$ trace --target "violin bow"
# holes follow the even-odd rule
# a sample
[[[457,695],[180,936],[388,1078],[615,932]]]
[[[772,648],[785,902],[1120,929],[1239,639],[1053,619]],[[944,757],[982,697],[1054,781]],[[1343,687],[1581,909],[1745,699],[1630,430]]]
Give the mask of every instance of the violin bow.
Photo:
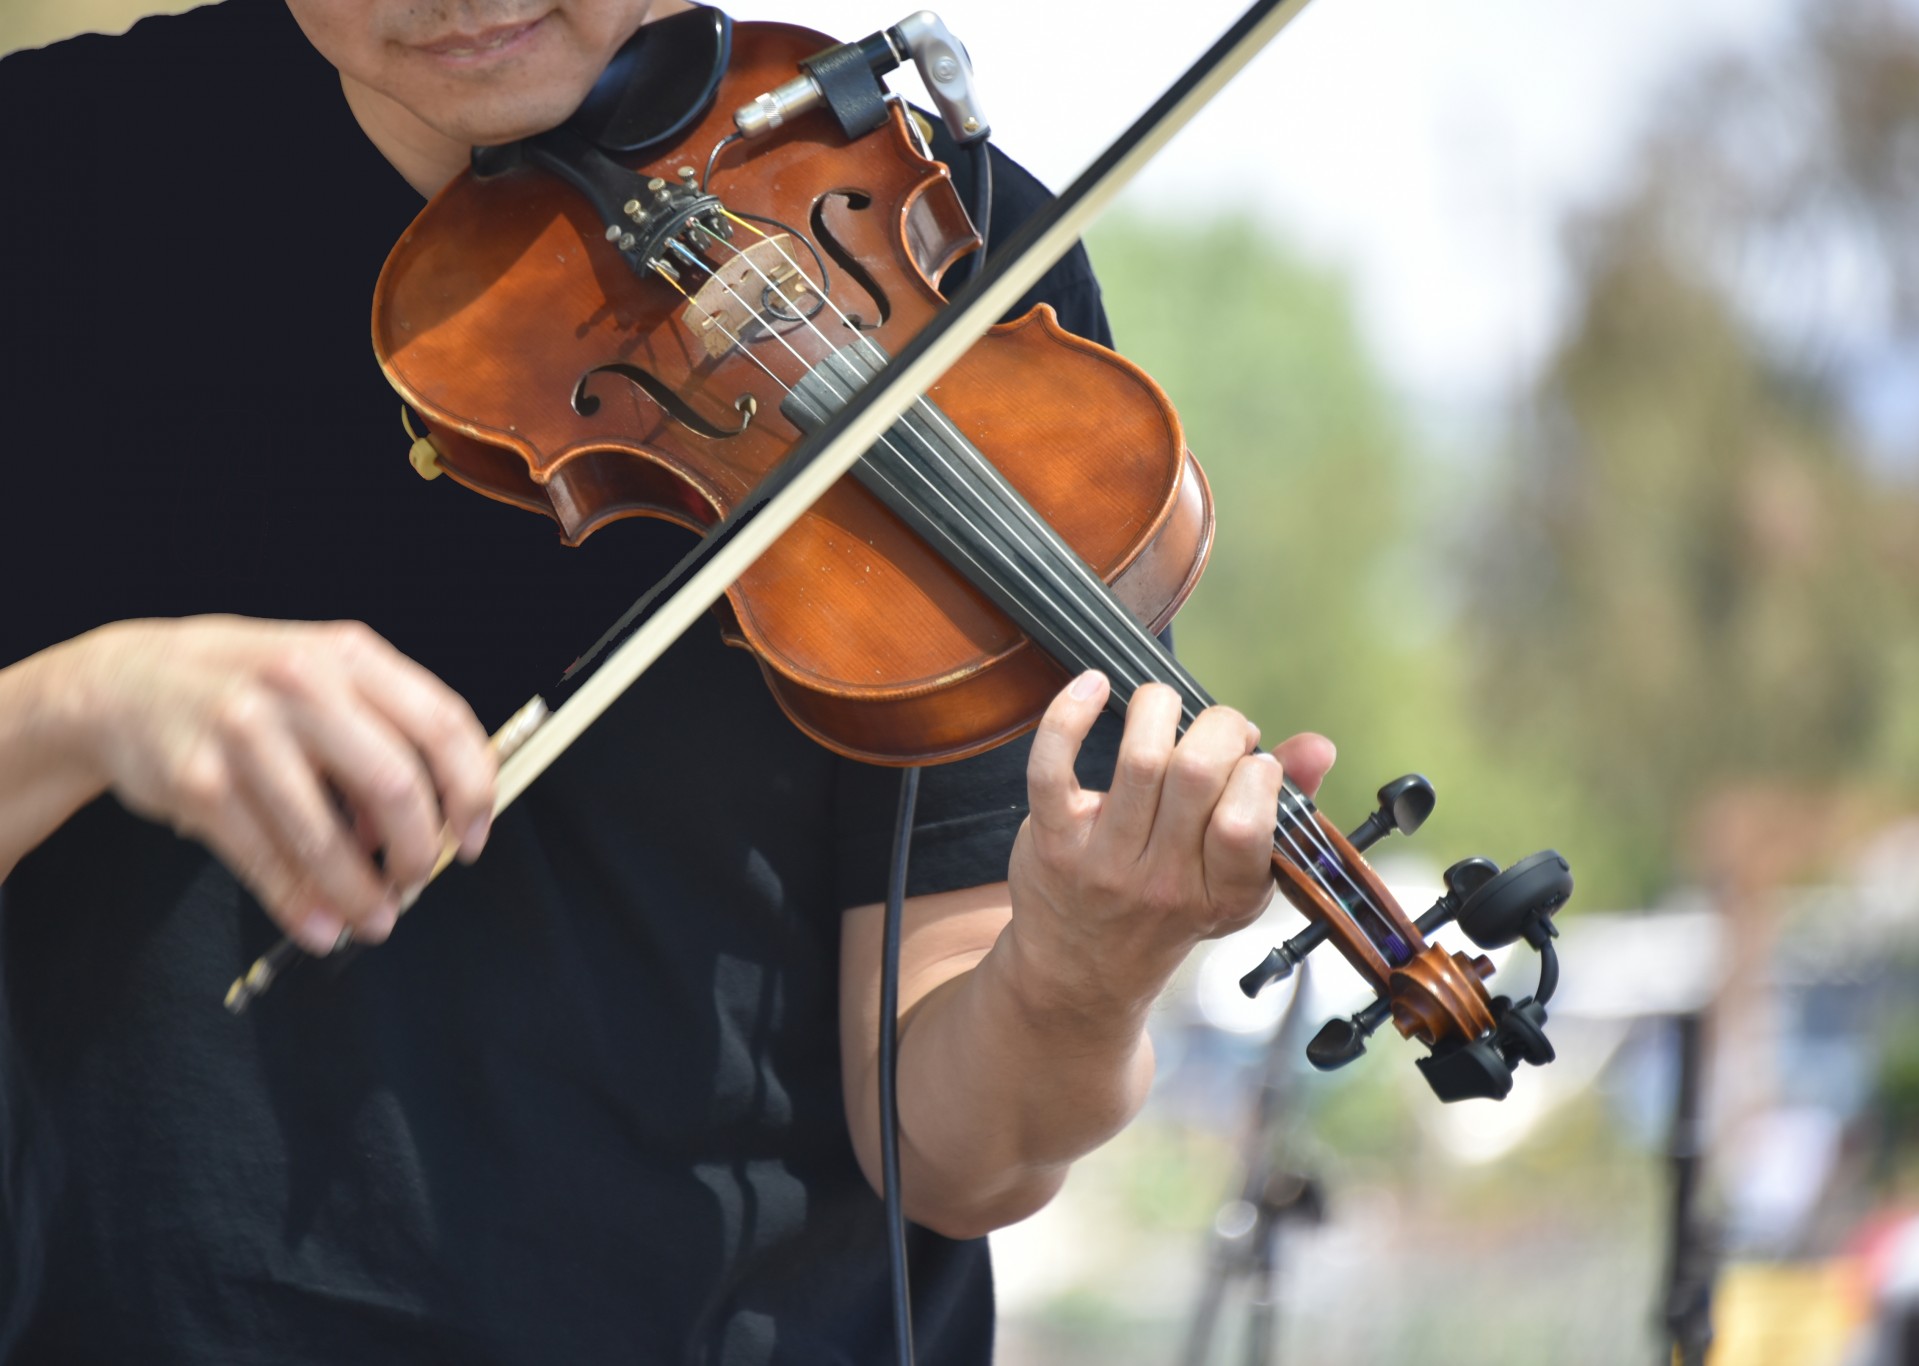
[[[1033,217],[963,286],[945,308],[827,423],[801,442],[571,669],[554,691],[561,703],[536,695],[496,732],[490,744],[500,761],[494,808],[496,818],[556,760],[818,500],[888,433],[903,414],[1075,244],[1115,197],[1311,0],[1257,0],[1053,202]],[[227,1010],[240,1015],[302,951],[284,937],[231,984],[224,999]],[[426,887],[451,864],[458,841],[448,832]],[[349,929],[334,948],[352,942]],[[605,656],[588,674],[584,666]]]

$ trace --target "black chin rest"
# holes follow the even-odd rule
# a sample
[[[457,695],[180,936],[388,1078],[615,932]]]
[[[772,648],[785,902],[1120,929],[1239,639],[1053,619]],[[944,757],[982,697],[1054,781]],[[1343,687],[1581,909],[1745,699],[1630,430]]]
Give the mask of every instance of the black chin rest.
[[[730,58],[731,18],[718,8],[701,6],[640,27],[618,52],[568,123],[572,128],[605,151],[632,155],[671,140],[704,115],[711,103]]]

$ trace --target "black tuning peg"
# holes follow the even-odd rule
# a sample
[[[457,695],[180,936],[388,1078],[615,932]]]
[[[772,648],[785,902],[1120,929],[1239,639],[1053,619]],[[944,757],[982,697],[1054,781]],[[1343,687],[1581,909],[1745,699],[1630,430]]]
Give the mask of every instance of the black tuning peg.
[[[1313,921],[1305,930],[1272,950],[1264,960],[1241,978],[1239,984],[1243,994],[1250,998],[1256,997],[1266,986],[1289,977],[1303,958],[1329,936],[1331,927],[1327,921]]]
[[[1429,780],[1418,774],[1407,774],[1388,783],[1377,791],[1378,809],[1347,836],[1356,851],[1362,852],[1395,829],[1410,836],[1430,814],[1436,803],[1436,794]]]
[[[1326,1022],[1306,1047],[1307,1059],[1316,1070],[1331,1071],[1346,1065],[1365,1053],[1367,1039],[1390,1015],[1390,1003],[1382,997],[1349,1019],[1334,1019]]]
[[[1447,1102],[1471,1098],[1503,1099],[1512,1089],[1514,1071],[1519,1064],[1543,1065],[1554,1060],[1555,1050],[1545,1033],[1546,1007],[1558,981],[1558,961],[1551,941],[1557,932],[1550,918],[1571,895],[1573,883],[1568,862],[1555,851],[1547,850],[1530,856],[1499,872],[1486,859],[1465,859],[1446,871],[1447,893],[1418,923],[1423,932],[1456,917],[1468,936],[1483,949],[1499,948],[1523,938],[1541,954],[1540,981],[1535,994],[1515,1003],[1502,995],[1493,1001],[1494,1029],[1479,1039],[1453,1042],[1417,1062],[1437,1097]]]
[[[1455,919],[1470,898],[1499,874],[1498,865],[1491,860],[1480,856],[1473,856],[1458,861],[1446,869],[1443,878],[1447,892],[1414,923],[1422,935],[1428,935],[1441,926]]]

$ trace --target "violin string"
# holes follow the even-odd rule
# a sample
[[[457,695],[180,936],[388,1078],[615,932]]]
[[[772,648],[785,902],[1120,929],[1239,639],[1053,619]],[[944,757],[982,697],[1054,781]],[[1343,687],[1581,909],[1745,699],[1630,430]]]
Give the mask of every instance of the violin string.
[[[1195,697],[1204,705],[1211,702],[1129,613],[1123,613],[1119,638],[1111,643],[1129,657],[1131,671],[1113,670],[1110,655],[1094,660],[1118,675],[1116,681],[1136,685],[1148,680],[1173,682],[1180,697],[1182,729],[1196,719]],[[1106,599],[1107,589],[1076,556],[1055,539],[1057,558],[1086,580],[1081,584],[1055,573],[1046,573],[1055,593],[1067,596],[1085,619],[1113,626],[1112,614],[1095,612],[1093,605]],[[787,264],[844,324],[869,363],[884,365],[886,357],[848,318],[826,290],[812,280],[778,240],[771,238],[748,222],[741,225],[768,242]],[[1048,558],[1033,547],[1032,538],[1044,528],[1012,520],[982,499],[981,509],[996,521],[1003,537],[1017,545],[1023,541],[1031,558],[1042,561]],[[967,443],[941,409],[921,395],[914,406],[930,424],[942,429],[954,448],[965,450]],[[957,483],[965,484],[965,463],[952,461],[935,443],[927,443],[929,456]],[[783,301],[799,311],[787,291],[760,269],[749,253],[736,249],[770,289],[778,291]],[[831,347],[832,343],[808,317],[807,322],[823,345]],[[971,508],[956,510],[964,520],[973,517]],[[821,379],[838,394],[829,377]],[[1006,566],[1018,573],[1016,564]]]
[[[782,343],[799,364],[806,366],[811,373],[821,373],[759,314],[747,300],[707,263],[674,242],[672,246],[688,263],[705,272],[741,305],[751,317]],[[782,390],[797,397],[793,388],[758,357],[746,349],[742,340],[685,288],[662,271],[661,275],[737,347],[743,351]],[[1124,679],[1126,675],[1118,663],[1099,649],[1098,641],[1082,642],[1082,648],[1100,657],[1090,662],[1104,666],[1112,674]],[[911,463],[890,437],[883,435],[878,442],[910,468]],[[845,402],[850,396],[841,392],[829,375],[821,374],[821,381],[838,401]],[[1035,587],[1020,566],[1009,562],[1001,567],[1026,579],[1028,589]],[[886,481],[889,487],[899,488],[885,472],[869,466],[869,472]],[[798,309],[792,297],[781,291],[784,302]],[[947,506],[964,516],[964,511],[947,501]],[[823,345],[831,345],[823,334],[819,334]],[[933,489],[932,496],[944,498],[938,489]]]
[[[688,263],[705,272],[741,305],[747,313],[785,347],[798,363],[820,378],[820,382],[838,401],[845,403],[852,395],[842,391],[829,372],[820,369],[796,348],[734,287],[720,273],[675,241],[671,246]],[[1116,659],[1109,653],[1100,648],[1099,642],[1088,638],[1081,642],[1082,651],[1094,657],[1088,659],[1088,665],[1100,665],[1122,682],[1143,683],[1151,676],[1138,669],[1138,660],[1131,661],[1136,668],[1129,674],[1124,666],[1126,661]],[[765,274],[746,252],[737,252],[757,274],[759,274],[769,289],[778,291],[783,302],[794,309],[796,315],[801,312],[797,303],[787,291]],[[1037,588],[1020,564],[1005,560],[1000,568],[1020,577],[1029,589]],[[910,469],[911,461],[888,436],[882,436],[878,442]],[[779,320],[803,322],[818,337],[822,345],[830,347],[833,343],[808,318],[800,317]],[[772,373],[756,356],[752,358],[790,395],[794,394],[792,387]],[[947,505],[963,518],[968,515],[968,510],[957,507],[948,501]],[[933,413],[938,414],[937,407],[927,405],[923,397],[917,402]],[[826,297],[815,287],[813,291],[818,297]],[[931,490],[932,496],[941,497],[939,490]],[[733,334],[722,326],[721,330],[731,338]],[[937,448],[932,448],[935,459],[940,458]],[[882,471],[872,471],[868,471],[885,478]],[[702,306],[701,311],[711,317],[711,313]],[[899,487],[888,478],[889,487]],[[680,291],[685,296],[683,287]]]
[[[759,367],[778,387],[790,394],[793,390],[764,361],[747,349],[744,340],[727,328],[722,320],[703,305],[674,278],[655,263],[655,272],[700,311],[704,317],[732,343],[733,347]]]
[[[853,337],[868,363],[884,365],[888,358],[841,309],[828,291],[814,282],[778,241],[729,211],[727,215],[769,243],[782,260],[833,313]],[[942,429],[955,446],[964,447],[965,440],[940,408],[921,394],[913,405],[929,423]],[[1156,676],[1150,665],[1151,655],[1161,653],[1155,640],[1147,646],[1148,654],[1142,659],[1135,641],[1131,662],[1134,666],[1133,680],[1139,682],[1155,680]],[[1086,585],[1079,585],[1052,575],[1055,590],[1072,595],[1076,607],[1090,619],[1098,616],[1080,593]],[[771,279],[747,253],[727,242],[761,278],[769,288],[778,291],[783,302],[799,310],[785,288]],[[1197,714],[1192,704],[1192,696],[1200,691],[1195,683],[1181,689],[1182,724],[1189,726]],[[1035,529],[1011,523],[1002,516],[998,518],[1000,530],[1013,540],[1018,541],[1022,533],[1030,534]],[[929,446],[929,454],[948,472],[957,475],[964,473],[935,446]],[[833,342],[808,317],[805,321],[823,345],[831,347]],[[1143,637],[1146,633],[1128,613],[1125,624]],[[1162,681],[1169,669],[1162,669],[1156,681]],[[822,381],[832,387],[832,381],[822,375]],[[1091,579],[1090,570],[1080,569]],[[845,398],[834,387],[835,396]],[[1127,641],[1114,642],[1124,648]],[[1104,584],[1097,587],[1103,594]]]
[[[850,394],[842,391],[829,372],[811,362],[759,313],[720,273],[676,242],[673,246],[682,258],[704,270],[758,322],[784,346],[797,362],[819,377],[822,384],[841,402],[849,401]],[[1142,683],[1151,677],[1150,670],[1143,668],[1139,659],[1125,660],[1117,659],[1100,647],[1098,642],[1088,639],[1081,644],[1088,653],[1097,656],[1087,662],[1103,666],[1122,683]],[[750,253],[734,247],[737,257],[759,276],[768,290],[778,292],[782,302],[794,311],[795,318],[782,320],[801,322],[818,338],[822,345],[831,348],[832,342],[804,312],[792,295],[778,282],[774,281],[752,258]],[[811,281],[777,242],[773,242],[774,249],[779,252],[788,265],[802,276],[813,293],[827,303],[850,329],[851,323],[833,302]],[[958,438],[936,406],[929,404],[922,396],[915,405],[925,410],[928,416],[939,420],[951,436]],[[887,438],[883,437],[880,443],[891,453],[910,465],[906,455]],[[1027,575],[1020,565],[1007,561],[1002,568],[1025,579]],[[1073,593],[1073,585],[1055,580],[1054,586],[1061,591]],[[928,445],[934,459],[946,462],[937,447]],[[1190,722],[1191,711],[1182,697],[1182,711]],[[1088,610],[1084,601],[1075,601],[1082,611]],[[965,517],[970,510],[954,509]],[[1002,530],[1014,530],[1002,521]],[[1027,587],[1035,587],[1028,578]],[[872,358],[883,360],[883,354]],[[1129,662],[1132,666],[1130,671],[1125,666]]]
[[[1390,922],[1313,821],[1282,806],[1274,828],[1284,842],[1294,864],[1314,880],[1335,906],[1346,909],[1331,882],[1329,874],[1337,874],[1364,904],[1390,926]],[[839,402],[850,400],[823,368],[814,365],[748,300],[718,270],[675,240],[670,245],[684,262],[703,272],[744,308],[749,318],[778,340],[801,366],[817,376]],[[815,284],[778,242],[751,224],[741,224],[772,245],[773,249],[854,335],[870,362],[884,363],[884,354],[861,334],[826,291]],[[710,233],[709,239],[730,248],[795,315],[794,319],[813,333],[824,346],[832,348],[831,341],[780,282],[774,281],[748,252]],[[1087,636],[1081,646],[1118,681],[1136,686],[1154,677],[1150,666],[1135,655],[1131,660],[1117,661],[1097,640]],[[794,391],[709,310],[665,271],[657,272],[692,304],[782,389],[791,395]],[[942,412],[922,396],[915,405],[957,442],[963,441]],[[1090,610],[1075,591],[1075,585],[1051,575],[1056,589],[1071,595],[1084,613]],[[1183,720],[1189,725],[1194,716],[1184,690],[1179,690]],[[926,443],[933,458],[950,470],[952,465],[934,443]],[[884,435],[879,443],[910,466],[910,460]],[[1000,517],[1001,528],[1016,539],[1019,530]],[[1002,567],[1025,578],[1024,569],[1008,561]],[[1309,852],[1295,836],[1295,829],[1305,836],[1305,843],[1315,847]],[[1113,642],[1130,655],[1128,640]],[[971,516],[969,509],[953,507],[962,516]],[[1120,666],[1130,662],[1132,671]]]
[[[1164,681],[1166,669],[1156,675],[1150,665],[1151,655],[1142,656],[1136,644],[1122,639],[1111,642],[1129,656],[1130,671],[1125,668],[1088,636],[1086,642],[1099,657],[1086,662],[1106,667],[1119,683],[1128,684],[1127,692],[1147,681]],[[827,292],[813,281],[776,240],[768,237],[751,224],[743,223],[746,228],[768,242],[787,265],[805,281],[809,289],[829,307],[854,336],[868,363],[884,364],[886,357],[856,327]],[[1074,584],[1054,574],[1048,574],[1053,591],[1070,597],[1073,604],[1088,621],[1100,618]],[[921,395],[914,405],[928,422],[944,429],[947,437],[957,444],[964,440],[939,408]],[[765,273],[746,251],[731,247],[753,271],[759,275],[768,289],[778,292],[783,302],[797,313],[802,312],[788,291]],[[806,365],[841,402],[851,397],[841,392],[828,373],[806,361],[789,343],[787,347],[801,363]],[[927,442],[928,452],[943,470],[963,482],[963,469],[950,461],[937,445]],[[1018,543],[1022,533],[1030,533],[1030,529],[1011,522],[1002,516],[997,518],[1000,531],[1011,541]],[[1189,701],[1191,693],[1197,691],[1196,686],[1181,690],[1182,725],[1189,725],[1197,714]],[[832,342],[808,316],[795,319],[803,322],[825,347],[832,347]],[[1019,565],[1008,561],[1003,566],[1007,571],[1025,576]],[[963,521],[972,518],[971,508],[954,508]],[[1028,549],[1035,560],[1045,559],[1043,555],[1033,554],[1029,542]],[[898,449],[887,442],[887,449],[898,455]],[[1138,630],[1128,615],[1128,622]]]
[[[1316,882],[1334,904],[1343,910],[1347,909],[1331,882],[1330,875],[1337,875],[1389,930],[1391,921],[1375,903],[1365,887],[1356,880],[1350,870],[1315,822],[1282,806],[1275,824],[1275,830],[1291,856],[1291,861]],[[746,310],[747,314],[781,342],[798,363],[820,377],[821,382],[842,403],[849,398],[833,381],[829,373],[811,363],[746,299],[710,264],[674,241],[673,246],[682,259],[712,278]],[[769,243],[787,265],[861,342],[871,361],[884,363],[885,355],[862,336],[825,290],[815,283],[777,241],[750,224],[742,223],[745,228]],[[751,253],[713,236],[714,241],[731,248],[761,280],[766,289],[777,294],[794,315],[789,321],[799,322],[814,334],[823,346],[831,347],[832,343],[782,284],[774,280],[752,258]],[[1082,648],[1097,656],[1092,662],[1105,666],[1109,672],[1136,685],[1152,675],[1137,657],[1129,661],[1135,668],[1131,678],[1098,643],[1089,637],[1082,642]],[[942,412],[923,397],[916,403],[957,442],[963,441]],[[1073,585],[1052,576],[1057,588],[1078,598]],[[1186,697],[1181,695],[1181,709],[1188,723],[1193,715]],[[932,458],[951,468],[945,456],[929,443]],[[755,361],[790,394],[791,389],[754,356]],[[889,439],[882,438],[881,443],[897,457],[905,459]],[[1020,566],[1008,562],[1002,567],[1025,578]],[[956,507],[946,500],[950,508],[963,517],[970,515],[970,510]],[[1002,529],[1017,537],[1017,530],[1001,518]],[[1304,835],[1306,845],[1313,846],[1309,853],[1295,833]],[[1129,643],[1121,639],[1117,644],[1124,650]],[[1076,601],[1083,611],[1087,610],[1084,601]],[[701,311],[711,317],[710,312],[702,307]],[[729,339],[739,342],[728,332]]]
[[[1370,910],[1387,933],[1396,933],[1388,915],[1380,908],[1317,823],[1304,814],[1282,806],[1275,821],[1275,831],[1292,857],[1292,861],[1318,883],[1329,899],[1356,920],[1331,882],[1333,876],[1345,883],[1356,900]],[[1082,642],[1082,651],[1098,656],[1093,661],[1133,686],[1151,677],[1166,682],[1170,669],[1154,674],[1149,661],[1166,658],[1155,640],[1144,641],[1144,660],[1139,642],[1122,638],[1112,643],[1130,657],[1131,675],[1115,667],[1113,659],[1089,633]],[[779,241],[729,212],[728,216],[767,243],[853,335],[869,362],[883,365],[887,357],[859,331],[824,287],[813,281]],[[715,238],[733,250],[761,280],[819,340],[822,345],[830,348],[832,343],[781,282],[774,281],[746,250]],[[942,410],[923,396],[914,404],[934,424],[944,429],[956,448],[965,449],[965,441]],[[1056,590],[1070,596],[1083,614],[1094,615],[1074,583],[1053,573],[1047,576]],[[1028,528],[1014,524],[983,500],[980,507],[999,523],[1001,531],[1016,543]],[[1183,723],[1190,724],[1195,715],[1188,690],[1179,688]],[[932,459],[954,474],[954,463],[934,443],[927,443]],[[839,400],[847,400],[823,368],[808,366]],[[933,488],[929,491],[963,520],[972,516],[971,508],[958,507]],[[1085,575],[1092,573],[1075,554],[1063,558]],[[1142,638],[1147,633],[1128,612],[1121,615]],[[1019,566],[1008,561],[1003,567],[1025,578]],[[808,364],[788,342],[787,348],[801,364]],[[729,289],[753,313],[752,306]],[[898,450],[886,441],[887,449],[897,455]]]

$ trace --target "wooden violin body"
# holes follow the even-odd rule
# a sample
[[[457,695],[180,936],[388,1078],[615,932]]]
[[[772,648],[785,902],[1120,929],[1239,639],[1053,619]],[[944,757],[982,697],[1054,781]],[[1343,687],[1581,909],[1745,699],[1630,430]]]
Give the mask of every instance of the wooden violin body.
[[[374,343],[389,380],[430,425],[444,471],[485,495],[552,517],[570,544],[628,516],[652,516],[703,529],[732,507],[803,434],[780,411],[786,390],[853,333],[895,351],[944,305],[932,280],[978,243],[944,166],[925,158],[898,104],[884,129],[850,142],[827,119],[803,120],[718,157],[704,187],[769,234],[793,229],[779,252],[752,245],[771,275],[788,259],[825,272],[832,306],[766,327],[738,317],[741,295],[765,302],[762,277],[750,262],[732,268],[733,287],[635,275],[586,199],[533,165],[488,178],[463,174],[433,200],[394,249],[375,293]],[[730,639],[754,651],[781,706],[807,732],[841,753],[880,763],[938,762],[986,749],[1033,725],[1066,674],[856,481],[843,480],[730,590],[723,626]],[[1044,306],[981,340],[927,395],[1153,630],[1165,626],[1197,580],[1213,535],[1210,496],[1168,398],[1140,369],[1108,350],[1065,333]],[[787,25],[738,24],[719,96],[687,132],[636,169],[678,184],[732,130],[728,112],[781,80],[831,40]]]

